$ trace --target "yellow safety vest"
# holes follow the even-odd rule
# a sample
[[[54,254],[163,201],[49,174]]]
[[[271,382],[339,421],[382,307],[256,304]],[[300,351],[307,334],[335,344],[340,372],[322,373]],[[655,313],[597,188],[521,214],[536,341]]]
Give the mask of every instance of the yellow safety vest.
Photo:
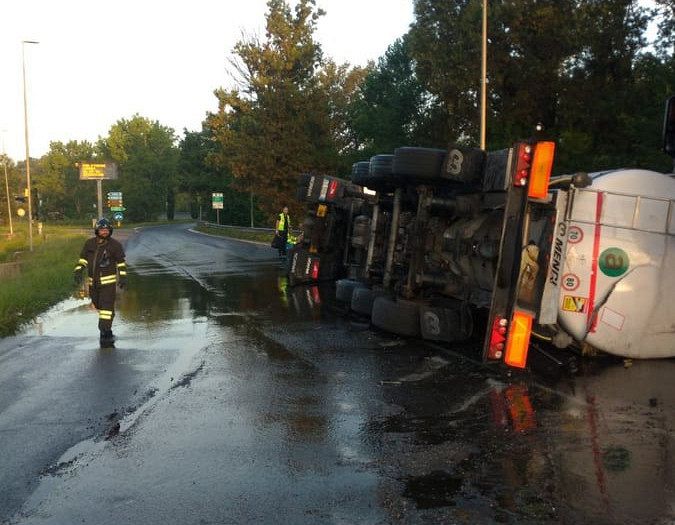
[[[280,213],[279,215],[278,228],[277,226],[278,231],[282,231],[287,230],[290,232],[290,218],[289,216],[287,221],[286,219],[286,215],[283,214],[285,213]]]

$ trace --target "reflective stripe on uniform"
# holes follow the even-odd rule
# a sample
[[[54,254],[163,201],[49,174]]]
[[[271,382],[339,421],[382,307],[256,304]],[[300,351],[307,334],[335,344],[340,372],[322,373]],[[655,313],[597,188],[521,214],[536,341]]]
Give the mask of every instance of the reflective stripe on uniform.
[[[78,271],[84,268],[80,265],[77,265],[74,269],[74,271]]]
[[[277,230],[280,232],[287,230],[290,231],[290,216],[286,222],[286,217],[283,213],[279,213],[279,220]]]
[[[78,264],[79,264],[86,267],[88,265],[88,261],[85,259],[81,258],[78,260]]]
[[[122,263],[118,263],[117,266],[119,268],[126,267],[126,266],[125,262],[120,262]]]
[[[99,319],[107,320],[111,320],[113,315],[113,311],[105,310],[99,310]]]
[[[102,276],[100,279],[100,283],[103,284],[110,284],[114,283],[118,280],[117,279],[116,275],[111,275],[107,276]]]
[[[126,276],[127,274],[127,272],[125,271],[119,271],[119,275],[122,276]]]

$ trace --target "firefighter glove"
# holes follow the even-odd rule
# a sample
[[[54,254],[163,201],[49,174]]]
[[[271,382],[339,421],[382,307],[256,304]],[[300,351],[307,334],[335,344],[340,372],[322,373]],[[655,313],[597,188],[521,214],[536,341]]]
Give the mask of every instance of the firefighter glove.
[[[80,286],[83,284],[84,280],[84,268],[80,267],[74,270],[73,275],[73,281],[76,286]]]

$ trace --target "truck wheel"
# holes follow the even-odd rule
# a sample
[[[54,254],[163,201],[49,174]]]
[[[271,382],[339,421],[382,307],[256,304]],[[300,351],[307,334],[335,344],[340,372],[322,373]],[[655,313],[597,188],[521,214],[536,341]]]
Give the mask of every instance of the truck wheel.
[[[450,342],[463,341],[467,339],[471,336],[473,329],[473,320],[471,312],[466,306],[458,302],[455,305],[449,304],[442,306],[422,306],[420,309],[420,318],[421,334],[424,339],[438,341]]]
[[[414,302],[403,300],[395,301],[388,297],[383,296],[375,298],[372,310],[372,324],[378,328],[399,335],[413,337],[419,336],[420,332],[419,311],[419,304]]]
[[[368,175],[370,171],[370,161],[360,161],[352,164],[352,178],[360,176]]]
[[[352,182],[358,185],[377,191],[390,191],[393,186],[392,171],[393,155],[383,155],[372,156],[370,161],[359,162],[354,164],[352,170]]]
[[[374,290],[365,287],[354,289],[351,301],[351,309],[355,312],[370,318],[372,313],[373,304],[376,298],[384,295],[384,292],[380,290]]]
[[[352,296],[355,289],[365,287],[365,283],[351,279],[341,279],[336,282],[336,299],[347,304],[351,304]]]
[[[431,148],[404,147],[395,149],[393,164],[393,175],[402,182],[415,182],[413,181],[426,182],[436,181],[440,178],[443,164],[446,156],[446,150]]]
[[[486,153],[482,150],[478,148],[470,148],[451,145],[444,160],[441,174],[441,178],[451,181],[462,183],[481,183],[483,174],[486,157]]]
[[[394,155],[390,154],[382,154],[371,157],[369,164],[369,174],[373,176],[391,176],[393,167]]]

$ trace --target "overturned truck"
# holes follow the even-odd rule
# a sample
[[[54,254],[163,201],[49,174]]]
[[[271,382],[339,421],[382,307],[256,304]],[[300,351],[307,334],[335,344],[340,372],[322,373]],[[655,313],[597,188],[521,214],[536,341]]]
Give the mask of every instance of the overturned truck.
[[[304,174],[298,182],[298,198],[307,205],[303,242],[290,251],[289,274],[292,285],[337,278],[336,295],[357,313],[369,317],[374,326],[396,334],[448,342],[466,340],[487,318],[482,359],[520,368],[526,367],[530,340],[533,336],[559,348],[574,347],[634,358],[675,357],[675,280],[671,278],[675,265],[675,176],[641,169],[624,169],[551,177],[556,144],[546,141],[523,141],[505,150],[490,152],[451,145],[447,150],[407,147],[354,164],[350,181],[319,174]],[[664,140],[666,152],[675,157],[675,96],[667,106]]]

